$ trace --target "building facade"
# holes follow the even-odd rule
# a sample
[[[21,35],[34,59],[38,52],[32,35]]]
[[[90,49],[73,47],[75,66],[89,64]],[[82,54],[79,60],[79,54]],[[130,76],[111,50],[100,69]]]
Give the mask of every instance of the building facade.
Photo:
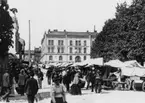
[[[45,64],[47,64],[57,62],[69,62],[73,63],[76,62],[80,62],[90,58],[90,53],[92,42],[95,38],[97,34],[97,32],[88,32],[90,31],[84,32],[69,32],[65,30],[63,31],[52,30],[54,31],[49,30],[48,32],[45,32],[41,42],[42,47],[41,52],[41,57],[40,61]]]
[[[41,47],[36,48],[35,46],[34,50],[31,50],[30,53],[30,57],[31,61],[32,61],[37,64],[38,63],[40,62],[41,52]],[[25,50],[24,55],[24,59],[25,61],[29,61],[29,50]]]
[[[24,53],[24,61],[29,61],[29,50],[25,50]],[[34,50],[31,50],[30,52],[30,56],[31,60],[34,60],[35,55],[34,54]]]
[[[41,47],[37,48],[34,48],[34,62],[38,64],[40,62],[41,52]]]

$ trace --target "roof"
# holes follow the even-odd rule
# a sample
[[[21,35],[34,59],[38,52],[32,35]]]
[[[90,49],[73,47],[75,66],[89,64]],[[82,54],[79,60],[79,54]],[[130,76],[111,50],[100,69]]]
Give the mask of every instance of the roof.
[[[46,35],[47,37],[56,38],[56,37],[63,38],[66,36],[69,38],[76,38],[74,37],[81,38],[89,38],[90,35],[93,39],[94,37],[95,39],[97,32],[88,32],[90,31],[84,32],[78,32],[64,31],[59,31],[55,30],[53,31],[48,31],[48,33],[46,33]]]

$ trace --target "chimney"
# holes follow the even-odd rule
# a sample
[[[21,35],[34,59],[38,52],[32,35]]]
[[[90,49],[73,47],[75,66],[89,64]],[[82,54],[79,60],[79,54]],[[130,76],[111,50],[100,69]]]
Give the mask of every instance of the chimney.
[[[94,24],[94,32],[97,32],[96,27]]]

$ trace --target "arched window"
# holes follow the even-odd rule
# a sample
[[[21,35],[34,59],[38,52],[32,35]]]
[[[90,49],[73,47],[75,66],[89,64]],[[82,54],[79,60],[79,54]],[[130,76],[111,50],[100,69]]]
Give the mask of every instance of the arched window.
[[[60,61],[64,59],[63,58],[62,56],[59,56],[59,59]]]
[[[86,48],[84,48],[84,53],[87,53]]]
[[[86,44],[86,40],[84,40],[84,46],[86,46],[87,42]]]
[[[48,53],[50,53],[50,47],[48,47]]]
[[[79,39],[78,44],[80,47],[81,45],[81,41]]]
[[[72,53],[72,47],[70,47],[70,53]]]
[[[57,48],[58,52],[59,54],[60,52],[60,47]]]
[[[81,62],[81,57],[80,56],[76,56],[75,58],[75,62]]]
[[[77,48],[79,49],[79,53],[81,53],[81,48]]]
[[[72,56],[70,56],[69,59],[72,60]]]
[[[78,41],[76,39],[75,44],[77,47],[78,45]]]
[[[53,60],[53,57],[51,56],[49,56],[49,60]]]
[[[84,56],[84,60],[86,60],[86,56]]]
[[[72,40],[70,40],[70,46],[72,46]]]

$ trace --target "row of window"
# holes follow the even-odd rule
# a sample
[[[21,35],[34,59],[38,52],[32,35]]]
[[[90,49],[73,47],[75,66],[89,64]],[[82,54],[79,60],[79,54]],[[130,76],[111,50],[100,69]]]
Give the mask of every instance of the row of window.
[[[64,41],[62,40],[58,40],[58,44],[59,46],[64,45]],[[54,40],[48,40],[48,45],[54,45]]]
[[[64,53],[64,47],[58,47],[57,49],[57,53]],[[78,47],[76,47],[74,51],[76,52],[74,53],[82,53],[82,48]],[[54,53],[54,47],[48,47],[48,53]],[[69,53],[73,53],[73,48],[71,46],[69,49]],[[83,48],[83,53],[87,53],[87,48]]]
[[[54,45],[54,40],[48,40],[48,45]]]
[[[82,48],[78,47],[75,48],[75,53],[82,53],[82,50]],[[73,53],[73,49],[74,48],[70,47],[70,53]],[[83,53],[86,53],[87,53],[87,49],[85,48],[84,47],[83,50],[84,52]]]
[[[62,61],[63,59],[63,57],[61,56],[59,56],[59,61]],[[49,60],[53,60],[53,56],[49,56]]]
[[[57,53],[64,53],[64,47],[58,47],[57,49]],[[48,53],[54,53],[54,47],[48,47]]]
[[[49,56],[49,60],[52,61],[53,60],[53,56]],[[59,61],[62,61],[63,59],[63,57],[61,56],[59,56]],[[73,60],[72,56],[69,56],[69,60]],[[84,56],[83,59],[86,60],[86,56]]]
[[[64,53],[64,47],[58,47],[58,53]]]
[[[76,46],[81,46],[81,40],[76,40],[75,43]],[[64,45],[64,41],[62,40],[58,40],[58,45],[60,46]],[[48,40],[48,45],[54,45],[54,40]],[[73,41],[71,39],[69,44],[70,44],[71,47],[73,45]],[[85,39],[84,41],[84,46],[88,45],[87,44],[87,41]]]
[[[48,47],[48,53],[54,53],[54,47]]]
[[[76,46],[81,46],[81,40],[76,40],[75,43]],[[70,41],[70,46],[74,45],[73,44],[73,41],[71,39]],[[84,45],[85,47],[87,43],[85,39],[84,41]]]

